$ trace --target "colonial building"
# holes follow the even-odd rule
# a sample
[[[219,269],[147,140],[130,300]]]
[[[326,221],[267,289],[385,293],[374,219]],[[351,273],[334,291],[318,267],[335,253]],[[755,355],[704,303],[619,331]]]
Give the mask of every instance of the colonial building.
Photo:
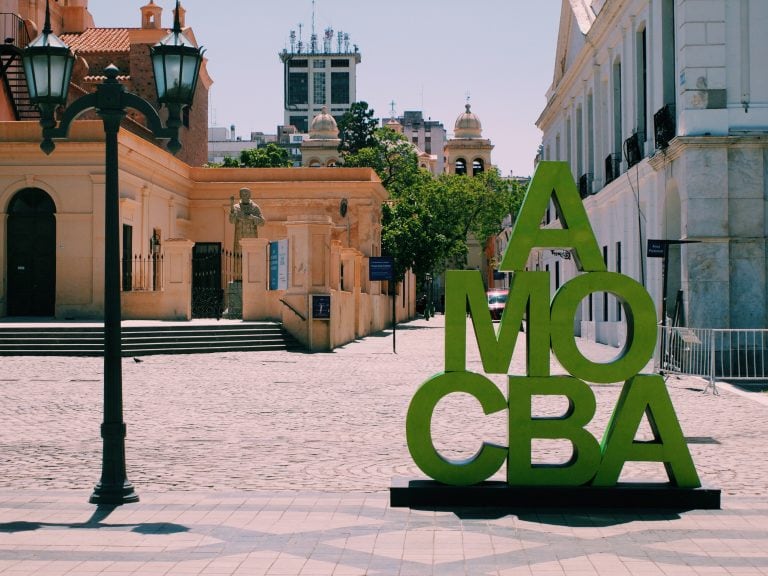
[[[763,328],[768,321],[766,274],[768,126],[768,75],[762,59],[768,52],[768,3],[761,0],[563,0],[554,76],[538,125],[543,131],[543,159],[569,161],[609,269],[630,275],[648,287],[662,315],[662,259],[645,256],[648,239],[692,242],[669,245],[666,315],[688,326],[706,328]],[[612,297],[594,293],[583,305],[580,319],[584,334],[613,345],[623,340],[623,310]],[[547,251],[538,255],[530,265],[553,270],[553,289],[575,273],[573,261]],[[554,209],[548,217],[557,226]]]
[[[119,238],[122,255],[122,318],[153,319],[188,319],[192,317],[216,317],[227,307],[231,284],[241,284],[243,319],[278,321],[312,350],[329,349],[385,327],[391,320],[392,300],[377,282],[368,281],[368,258],[381,255],[381,206],[388,195],[371,169],[320,168],[248,169],[202,167],[206,146],[206,118],[190,111],[183,144],[189,155],[172,156],[145,132],[140,118],[126,119],[118,136],[120,206]],[[39,316],[63,319],[97,319],[102,316],[104,287],[104,210],[105,160],[104,131],[101,120],[85,119],[73,122],[68,139],[60,140],[49,157],[40,150],[41,130],[37,120],[19,120],[16,115],[0,120],[0,316]],[[139,78],[153,85],[148,50],[159,30],[160,9],[152,2],[141,8],[142,29],[100,29],[90,26],[61,35],[76,45],[79,72],[70,88],[70,99],[92,88],[100,80],[85,72],[108,56],[120,62],[131,74],[119,80],[154,103],[146,87],[137,84]],[[265,219],[256,238],[245,238],[235,247],[235,231],[229,215],[241,188],[249,188]],[[414,286],[406,285],[395,302],[399,320],[414,315]],[[277,267],[281,283],[270,268],[269,247],[278,244],[285,250]],[[37,28],[20,8],[39,3],[19,0],[18,19],[29,30]],[[86,22],[87,2],[57,2],[57,9],[80,7],[81,22]],[[192,108],[206,110],[207,75],[198,87],[204,101]],[[313,305],[318,300],[331,308],[317,319]],[[13,111],[12,94],[6,91],[3,100],[5,109]],[[60,30],[73,30],[61,24],[67,12],[58,17]],[[197,133],[202,134],[202,148],[196,148]]]

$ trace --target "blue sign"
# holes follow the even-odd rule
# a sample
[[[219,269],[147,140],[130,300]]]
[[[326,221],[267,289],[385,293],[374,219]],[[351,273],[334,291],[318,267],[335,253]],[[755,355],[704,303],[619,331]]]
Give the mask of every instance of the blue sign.
[[[278,290],[278,265],[279,261],[278,256],[278,242],[269,242],[269,290]]]
[[[390,257],[369,257],[369,281],[394,280],[394,260]]]
[[[269,290],[286,290],[288,286],[288,240],[285,239],[269,243]]]

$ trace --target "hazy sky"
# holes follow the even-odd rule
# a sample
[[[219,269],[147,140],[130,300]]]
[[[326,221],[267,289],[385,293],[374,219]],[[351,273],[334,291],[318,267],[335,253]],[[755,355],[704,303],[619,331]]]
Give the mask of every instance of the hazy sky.
[[[503,174],[530,175],[541,136],[534,123],[545,105],[545,94],[552,81],[561,0],[473,0],[315,0],[315,27],[320,39],[326,26],[350,34],[350,44],[357,44],[363,58],[358,68],[357,99],[367,101],[379,117],[389,117],[392,100],[398,115],[407,110],[423,110],[425,117],[440,121],[451,134],[457,116],[463,112],[468,93],[473,110],[482,121],[485,136],[495,145],[492,158]],[[251,131],[274,133],[278,124],[282,124],[283,72],[278,53],[289,45],[289,32],[302,24],[304,41],[308,43],[312,21],[312,0],[181,0],[187,11],[186,23],[207,51],[209,73],[215,82],[211,91],[210,123],[220,126],[236,125],[236,134],[247,140]],[[90,0],[89,7],[98,27],[140,27],[140,7],[150,0]],[[175,0],[154,0],[164,8],[162,25],[170,27]]]

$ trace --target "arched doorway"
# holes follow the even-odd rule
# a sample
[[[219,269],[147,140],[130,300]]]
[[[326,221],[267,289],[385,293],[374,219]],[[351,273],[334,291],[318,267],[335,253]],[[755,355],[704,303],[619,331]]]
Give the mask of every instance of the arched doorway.
[[[53,316],[55,312],[56,270],[56,235],[55,204],[49,195],[40,189],[28,188],[20,191],[13,197],[9,205],[7,230],[8,302],[7,315],[12,316]]]

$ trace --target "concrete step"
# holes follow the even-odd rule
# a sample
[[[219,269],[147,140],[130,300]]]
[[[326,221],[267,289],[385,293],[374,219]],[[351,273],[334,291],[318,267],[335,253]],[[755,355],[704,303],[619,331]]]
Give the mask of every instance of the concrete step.
[[[280,350],[302,350],[301,346],[280,324],[263,322],[219,325],[208,325],[134,326],[122,328],[122,356],[137,356],[155,354],[181,354],[241,351]],[[98,326],[80,326],[73,324],[66,326],[0,326],[0,356],[29,356],[46,355],[69,356],[98,356],[103,354],[103,328]]]

